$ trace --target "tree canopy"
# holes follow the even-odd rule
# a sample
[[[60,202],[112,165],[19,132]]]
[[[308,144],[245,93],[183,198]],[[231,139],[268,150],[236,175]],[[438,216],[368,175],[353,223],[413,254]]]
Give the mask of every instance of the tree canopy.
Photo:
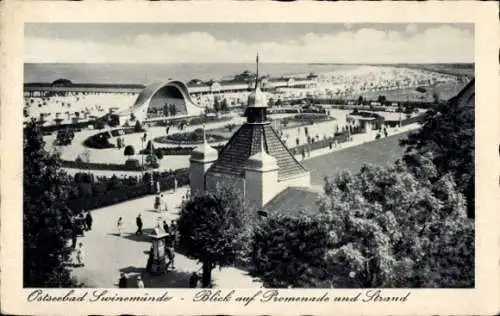
[[[250,274],[261,278],[265,287],[285,288],[290,286],[306,288],[311,287],[329,287],[325,258],[328,248],[328,227],[318,219],[305,214],[301,216],[288,216],[274,212],[261,222],[255,230],[251,242]]]
[[[474,217],[474,151],[475,147],[474,138],[474,82],[471,82],[458,96],[447,102],[440,102],[427,112],[424,118],[422,128],[415,132],[410,134],[408,138],[402,141],[402,145],[408,146],[404,160],[409,164],[416,164],[419,160],[414,158],[419,155],[431,155],[432,160],[436,167],[439,175],[451,173],[460,191],[466,196],[469,217]]]
[[[135,150],[133,146],[131,145],[127,145],[124,150],[124,155],[127,156],[131,156],[135,155]]]
[[[472,221],[467,218],[464,198],[457,188],[451,175],[445,175],[432,182],[438,173],[430,160],[423,158],[422,163],[424,167],[418,177],[402,163],[386,168],[365,166],[356,176],[344,171],[325,183],[324,195],[320,200],[320,213],[309,217],[293,218],[284,215],[272,217],[262,222],[256,230],[253,238],[252,273],[262,278],[266,286],[275,287],[297,286],[308,287],[474,287],[474,229]]]
[[[188,257],[199,260],[203,265],[203,272],[202,283],[205,288],[211,285],[211,271],[216,265],[223,266],[233,264],[242,249],[242,237],[245,231],[245,207],[241,198],[234,192],[227,189],[220,189],[216,194],[208,193],[193,197],[182,205],[182,209],[178,222],[178,230],[180,235],[179,246],[185,250]]]
[[[70,252],[66,245],[67,238],[72,235],[71,210],[61,208],[60,202],[66,200],[71,186],[71,180],[60,167],[60,162],[58,158],[48,153],[44,148],[44,143],[40,126],[32,120],[24,130],[24,140],[23,209],[23,250],[24,254],[23,263],[24,287],[67,287],[73,285],[68,270],[63,266],[68,257]]]
[[[325,186],[325,197],[322,202],[321,209],[329,218],[332,247],[329,252],[328,261],[333,277],[333,284],[344,286],[377,287],[469,287],[474,285],[474,223],[467,218],[464,198],[457,188],[451,175],[445,175],[434,180],[437,172],[431,161],[423,159],[421,172],[418,177],[401,163],[389,168],[364,167],[358,175],[353,176],[348,173],[342,173],[332,182],[327,182]]]

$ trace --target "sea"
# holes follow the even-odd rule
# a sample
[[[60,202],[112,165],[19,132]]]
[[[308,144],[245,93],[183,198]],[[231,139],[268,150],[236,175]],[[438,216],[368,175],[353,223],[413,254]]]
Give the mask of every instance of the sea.
[[[171,79],[186,81],[194,79],[207,80],[216,80],[231,79],[235,75],[247,70],[255,73],[255,63],[191,63],[137,64],[120,64],[116,63],[108,64],[66,63],[24,63],[24,83],[43,82],[49,83],[61,78],[68,79],[75,83],[120,84],[141,84],[146,85],[157,82],[167,81]],[[261,63],[259,67],[259,73],[276,77],[289,75],[327,72],[352,69],[361,66],[353,64],[318,64],[296,63]]]

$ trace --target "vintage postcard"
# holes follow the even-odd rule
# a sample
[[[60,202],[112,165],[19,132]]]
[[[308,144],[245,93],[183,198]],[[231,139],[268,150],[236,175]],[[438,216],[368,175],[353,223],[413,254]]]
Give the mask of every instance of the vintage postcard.
[[[499,311],[498,156],[499,117],[498,12],[494,3],[455,2],[437,3],[332,3],[298,2],[294,4],[226,2],[150,3],[122,2],[83,3],[13,2],[2,5],[1,155],[1,284],[2,313],[16,314],[136,314],[159,315],[190,314],[272,315],[305,314],[427,315],[436,314],[494,314]]]

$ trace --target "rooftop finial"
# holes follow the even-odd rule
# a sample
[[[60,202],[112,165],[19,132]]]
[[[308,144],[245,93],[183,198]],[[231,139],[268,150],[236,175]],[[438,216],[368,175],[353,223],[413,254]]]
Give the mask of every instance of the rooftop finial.
[[[257,51],[256,60],[256,75],[255,88],[256,90],[258,86],[259,74],[259,55]]]
[[[207,143],[206,136],[205,128],[205,124],[202,125],[203,131],[203,143],[205,144]]]

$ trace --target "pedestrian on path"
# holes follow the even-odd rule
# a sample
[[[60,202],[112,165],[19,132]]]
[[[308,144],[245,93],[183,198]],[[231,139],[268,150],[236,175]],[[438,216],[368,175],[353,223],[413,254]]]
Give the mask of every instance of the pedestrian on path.
[[[78,247],[76,251],[76,257],[78,266],[84,266],[84,256],[83,243],[80,242]]]
[[[166,200],[163,200],[163,211],[166,213],[168,213],[168,205]]]
[[[171,243],[165,250],[166,250],[166,254],[169,260],[169,261],[167,264],[167,269],[170,265],[173,271],[174,269],[175,271],[175,266],[174,262],[175,256],[175,252],[173,247]]]
[[[118,235],[121,237],[122,237],[122,233],[123,221],[122,217],[119,217],[117,224]]]
[[[174,177],[174,185],[173,192],[175,193],[177,189],[178,183],[176,177]]]
[[[136,235],[141,235],[144,233],[142,232],[143,222],[141,216],[141,214],[139,214],[136,218],[136,222],[137,228]]]
[[[137,279],[137,288],[144,288],[144,284],[142,279],[141,276],[138,276]]]
[[[88,230],[90,231],[92,227],[93,219],[90,213],[91,212],[86,212],[85,222],[87,227],[87,231]]]

